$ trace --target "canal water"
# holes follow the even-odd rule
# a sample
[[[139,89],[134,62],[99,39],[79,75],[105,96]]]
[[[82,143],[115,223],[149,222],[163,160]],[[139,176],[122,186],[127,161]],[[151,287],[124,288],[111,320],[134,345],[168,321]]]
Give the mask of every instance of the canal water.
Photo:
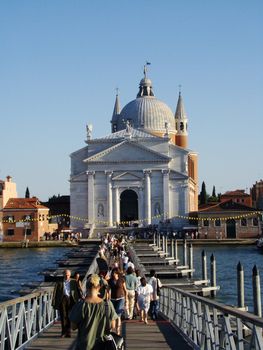
[[[237,306],[237,264],[240,262],[243,266],[244,271],[245,299],[245,305],[249,307],[249,311],[253,312],[253,300],[252,277],[252,270],[255,264],[258,267],[261,281],[261,291],[262,303],[263,301],[263,254],[259,252],[256,246],[250,245],[252,246],[210,246],[204,247],[194,246],[194,266],[195,270],[194,277],[202,278],[202,249],[206,252],[207,257],[208,277],[210,280],[210,258],[212,254],[215,256],[217,269],[217,284],[221,287],[216,297],[217,301],[230,305]]]
[[[18,297],[20,295],[16,292],[21,289],[21,284],[26,283],[40,281],[40,282],[44,281],[44,277],[38,273],[48,268],[53,268],[57,267],[56,260],[65,255],[69,248],[39,248],[17,249],[11,248],[13,249],[0,249],[0,302],[3,301]]]
[[[201,256],[203,248],[207,254],[208,278],[210,278],[210,256],[214,254],[217,265],[217,284],[221,286],[216,298],[219,301],[229,305],[237,305],[236,268],[239,260],[244,267],[245,281],[245,302],[251,312],[253,309],[252,272],[254,264],[259,268],[261,280],[261,292],[263,300],[263,255],[257,250],[255,246],[214,246],[204,247],[194,246],[194,266],[195,270],[194,277],[201,278]],[[69,248],[39,248],[33,249],[0,249],[0,302],[6,300],[19,296],[15,291],[20,290],[22,283],[44,280],[43,276],[37,273],[48,268],[52,268],[56,267],[56,260],[65,255]],[[179,246],[179,257],[182,262],[182,248]]]

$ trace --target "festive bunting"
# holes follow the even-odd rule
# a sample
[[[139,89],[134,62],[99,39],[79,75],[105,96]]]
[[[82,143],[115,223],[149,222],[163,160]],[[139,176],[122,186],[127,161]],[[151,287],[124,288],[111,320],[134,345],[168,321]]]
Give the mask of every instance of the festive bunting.
[[[258,211],[254,211],[249,213],[235,216],[223,217],[217,216],[219,217],[197,217],[189,216],[177,215],[171,218],[168,218],[168,213],[159,214],[151,217],[151,220],[158,219],[162,218],[164,220],[168,220],[172,221],[178,219],[193,221],[214,221],[219,220],[223,221],[232,220],[239,220],[243,218],[253,217],[262,215],[262,212]],[[72,216],[68,214],[61,214],[55,215],[47,216],[47,220],[58,219],[63,218],[67,218],[79,221],[88,222],[88,218],[85,218],[76,216]],[[42,219],[34,218],[22,219],[17,220],[9,219],[4,219],[0,221],[3,223],[15,224],[17,222],[32,222],[45,221]],[[149,219],[144,219],[129,221],[122,221],[118,223],[121,225],[126,225],[134,222],[139,223],[143,223]],[[92,222],[98,224],[109,225],[108,221],[99,220]],[[113,223],[116,224],[116,222]]]

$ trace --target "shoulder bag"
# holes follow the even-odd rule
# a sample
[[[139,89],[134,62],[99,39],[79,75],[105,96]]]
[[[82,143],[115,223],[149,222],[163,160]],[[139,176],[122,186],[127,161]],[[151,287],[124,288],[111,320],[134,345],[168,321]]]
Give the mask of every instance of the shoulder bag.
[[[106,350],[125,350],[124,341],[123,337],[119,335],[114,332],[110,331],[111,326],[110,325],[109,312],[109,308],[108,301],[105,301],[105,305],[106,323],[106,327],[104,337],[104,345],[103,349]]]

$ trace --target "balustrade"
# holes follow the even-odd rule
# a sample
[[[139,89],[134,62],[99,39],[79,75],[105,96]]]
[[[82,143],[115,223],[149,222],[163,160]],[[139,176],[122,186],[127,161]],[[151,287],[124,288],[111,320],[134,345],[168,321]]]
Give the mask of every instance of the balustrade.
[[[224,305],[220,303],[198,296],[188,293],[176,288],[170,287],[163,287],[161,290],[160,303],[160,310],[163,315],[172,322],[178,332],[197,349],[217,349],[240,350],[250,349],[263,350],[263,339],[262,335],[263,329],[263,319],[247,312],[241,311],[236,308]]]
[[[26,296],[14,299],[0,304],[0,350],[7,350],[22,349],[25,345],[42,331],[54,322],[56,318],[56,313],[52,306],[53,288],[49,288],[48,290],[35,292]]]

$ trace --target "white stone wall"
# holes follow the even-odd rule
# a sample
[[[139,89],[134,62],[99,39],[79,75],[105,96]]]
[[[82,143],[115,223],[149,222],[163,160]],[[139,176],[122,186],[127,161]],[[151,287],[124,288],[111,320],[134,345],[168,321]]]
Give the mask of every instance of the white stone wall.
[[[88,194],[88,189],[87,182],[74,182],[70,184],[70,215],[74,217],[87,218],[88,218],[88,197],[87,192]],[[74,228],[83,228],[85,224],[85,221],[80,220],[72,218],[71,219],[71,227]]]
[[[130,143],[126,143],[116,147],[117,143],[92,143],[78,152],[74,152],[71,156],[71,169],[72,173],[70,190],[71,194],[71,215],[86,218],[97,226],[106,226],[110,221],[114,222],[120,216],[120,194],[127,189],[133,189],[138,195],[138,208],[139,220],[148,219],[143,223],[158,223],[163,218],[152,219],[155,215],[162,214],[168,207],[168,216],[186,215],[192,194],[190,196],[187,181],[186,166],[187,152],[166,142],[160,142],[157,138],[156,142],[148,142],[144,140],[142,144],[149,147],[161,156]],[[84,223],[71,219],[72,227],[84,227]],[[170,163],[161,155],[167,155],[173,158]],[[111,188],[111,207],[108,202],[109,188]],[[105,148],[113,146],[110,152]],[[89,186],[88,181],[93,184],[93,189]],[[109,181],[108,173],[112,173]],[[111,210],[111,221],[109,215]]]

